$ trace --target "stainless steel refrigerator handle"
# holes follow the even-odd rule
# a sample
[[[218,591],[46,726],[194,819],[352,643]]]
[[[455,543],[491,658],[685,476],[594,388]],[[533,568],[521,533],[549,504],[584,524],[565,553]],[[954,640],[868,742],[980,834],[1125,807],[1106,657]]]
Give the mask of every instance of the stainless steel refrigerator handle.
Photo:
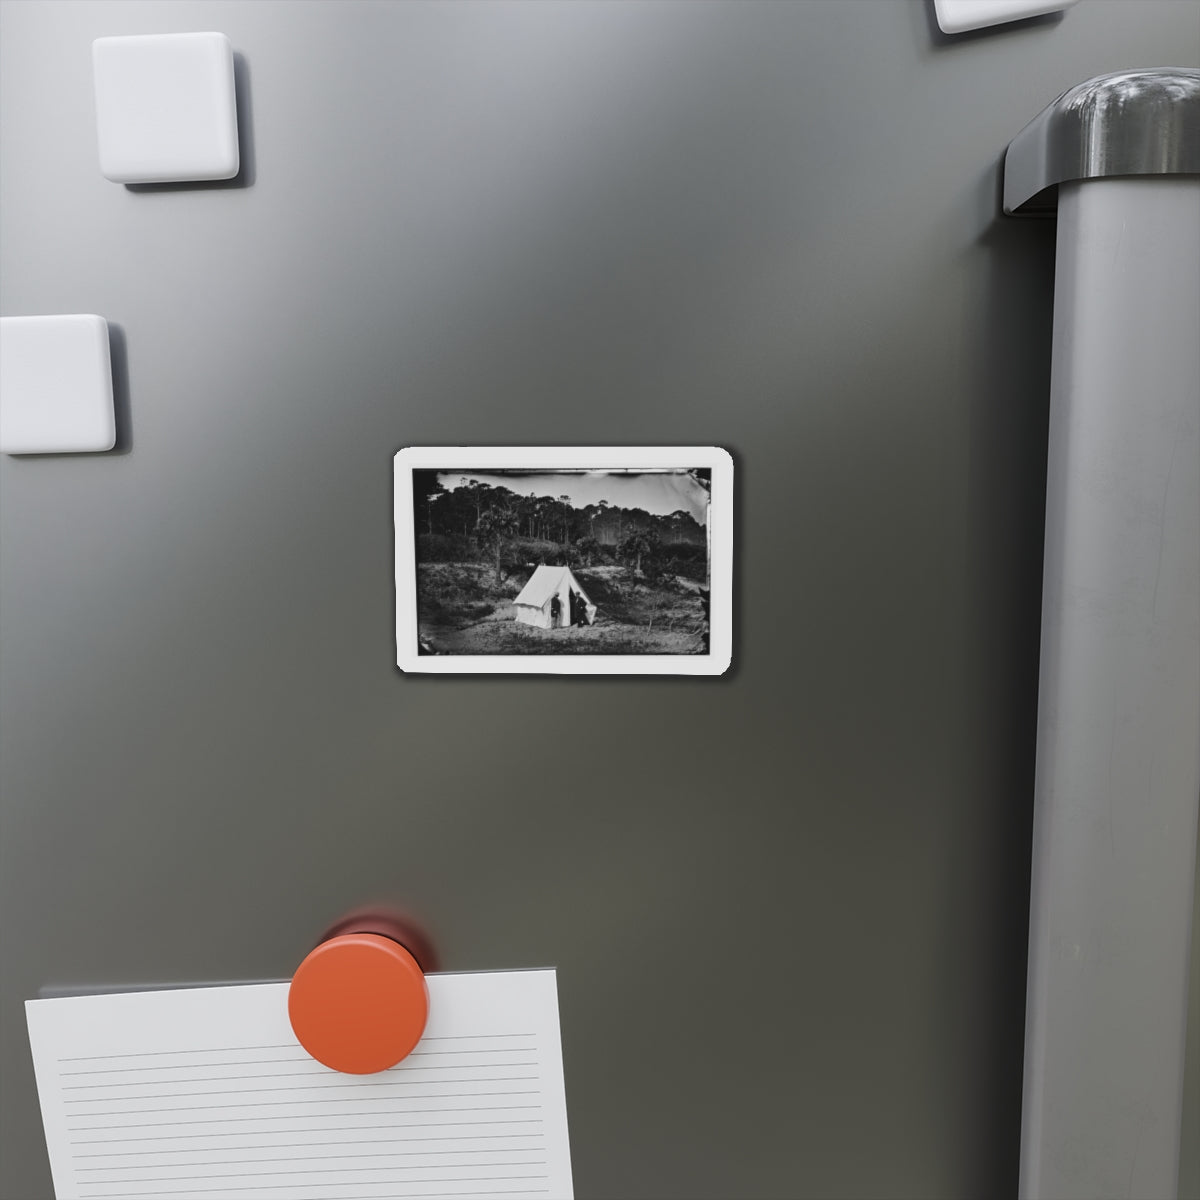
[[[1019,1196],[1022,1200],[1175,1197],[1181,1140],[1190,932],[1200,797],[1200,232],[1200,73],[1163,70],[1108,76],[1073,88],[1020,134],[1008,152],[1008,201],[1051,200],[1057,208],[1053,349],[1050,374],[1037,749],[1033,805],[1027,1006]]]
[[[1094,77],[1067,90],[1039,114],[1011,142],[1005,158],[1003,211],[1011,215],[1050,215],[1057,209],[1056,185],[1067,181],[1116,176],[1200,173],[1200,70],[1177,68],[1123,71]]]

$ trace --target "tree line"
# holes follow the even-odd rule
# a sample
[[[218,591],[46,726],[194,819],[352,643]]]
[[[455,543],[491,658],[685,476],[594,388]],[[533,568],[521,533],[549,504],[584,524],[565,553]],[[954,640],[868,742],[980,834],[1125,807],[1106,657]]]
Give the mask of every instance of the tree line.
[[[590,537],[602,546],[615,547],[635,532],[654,532],[662,544],[706,544],[705,528],[683,509],[662,517],[638,508],[626,508],[603,501],[576,508],[567,497],[523,496],[508,488],[475,481],[447,491],[435,471],[413,471],[413,481],[417,528],[422,532],[467,537],[478,536],[482,524],[491,524],[502,514],[506,525],[512,517],[513,535],[568,546]]]
[[[602,501],[576,508],[567,496],[522,495],[507,487],[473,480],[453,489],[447,489],[432,469],[413,471],[414,507],[417,532],[473,541],[490,558],[494,558],[497,580],[501,578],[501,560],[504,547],[515,539],[552,543],[563,548],[567,557],[588,563],[598,559],[617,558],[628,563],[637,573],[645,573],[655,563],[662,547],[706,546],[706,529],[683,509],[661,516],[636,507],[628,508]],[[711,486],[708,471],[694,471],[692,476],[705,487]]]

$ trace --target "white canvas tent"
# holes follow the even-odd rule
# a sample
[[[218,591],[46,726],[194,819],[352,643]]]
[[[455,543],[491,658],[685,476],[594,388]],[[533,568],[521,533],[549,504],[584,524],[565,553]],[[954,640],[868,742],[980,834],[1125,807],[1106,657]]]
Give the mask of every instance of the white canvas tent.
[[[572,622],[570,598],[573,592],[583,601],[587,624],[591,624],[595,617],[596,609],[569,567],[539,565],[514,602],[517,621],[546,629],[569,626]],[[554,597],[559,600],[557,621],[552,614]]]

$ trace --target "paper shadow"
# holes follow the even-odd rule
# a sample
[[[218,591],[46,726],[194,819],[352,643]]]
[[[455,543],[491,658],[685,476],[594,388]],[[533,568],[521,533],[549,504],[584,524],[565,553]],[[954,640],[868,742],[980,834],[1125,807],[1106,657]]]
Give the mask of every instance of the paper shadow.
[[[1061,22],[1065,14],[1065,10],[1060,10],[1046,14],[1037,15],[957,33],[946,33],[942,31],[937,20],[934,0],[925,0],[925,12],[931,39],[934,45],[943,46],[972,42],[985,37],[1041,26],[1054,26]]]

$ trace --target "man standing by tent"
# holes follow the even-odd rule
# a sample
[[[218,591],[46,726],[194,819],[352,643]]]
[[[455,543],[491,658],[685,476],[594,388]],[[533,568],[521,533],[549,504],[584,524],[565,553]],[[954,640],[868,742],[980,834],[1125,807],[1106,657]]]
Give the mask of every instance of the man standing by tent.
[[[550,604],[551,628],[557,628],[560,626],[561,606],[561,601],[557,594],[552,597]]]

